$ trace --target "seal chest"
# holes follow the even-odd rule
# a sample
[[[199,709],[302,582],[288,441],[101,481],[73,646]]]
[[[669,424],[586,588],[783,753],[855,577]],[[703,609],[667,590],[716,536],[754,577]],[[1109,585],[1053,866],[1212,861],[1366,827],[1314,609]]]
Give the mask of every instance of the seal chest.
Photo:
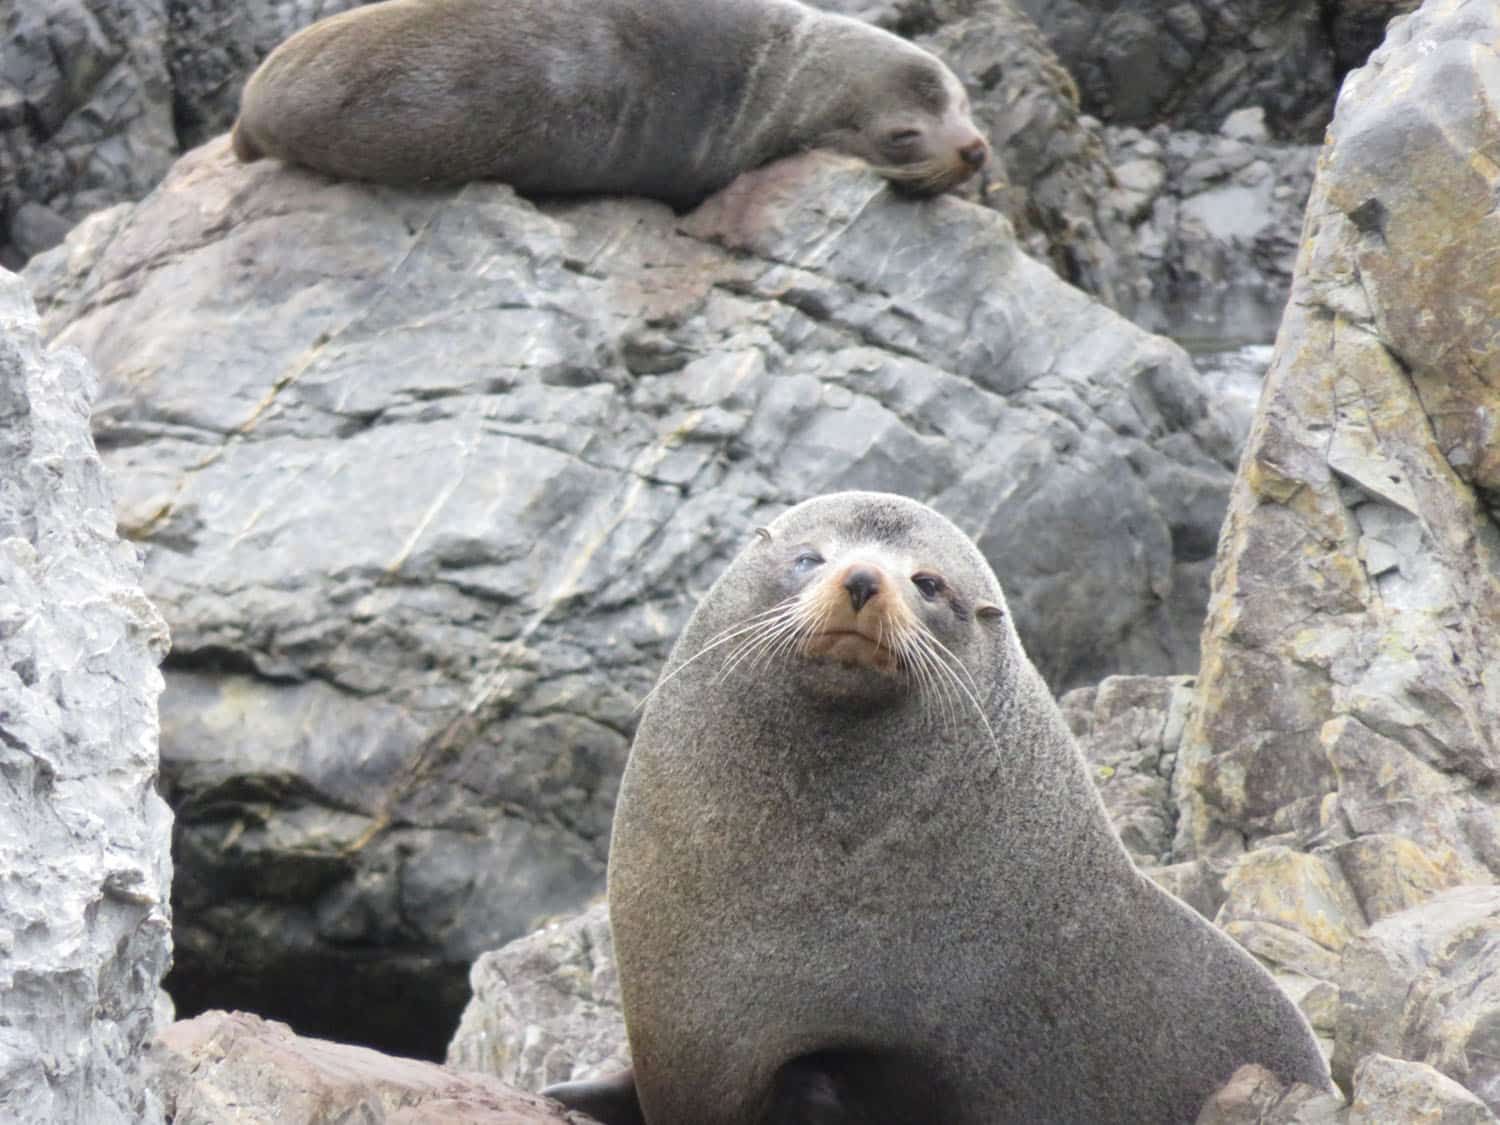
[[[880,29],[788,0],[386,0],[321,20],[288,39],[267,58],[246,84],[232,146],[242,161],[272,156],[340,177],[403,185],[452,183],[492,177],[534,194],[632,193],[690,206],[745,171],[778,157],[820,146],[864,159],[894,183],[918,194],[939,193],[969,177],[988,161],[989,147],[970,120],[967,96],[955,76],[932,54]]]
[[[983,1124],[1192,1122],[1207,1097],[1242,1063],[1259,1062],[1283,1078],[1327,1086],[1327,1072],[1307,1024],[1262,968],[1220,932],[1137,873],[1114,833],[1051,695],[1021,650],[997,579],[970,540],[930,508],[898,496],[843,492],[790,509],[745,548],[697,607],[646,706],[622,784],[610,857],[609,902],[635,1074],[550,1091],[610,1123],[749,1125],[794,1122]]]

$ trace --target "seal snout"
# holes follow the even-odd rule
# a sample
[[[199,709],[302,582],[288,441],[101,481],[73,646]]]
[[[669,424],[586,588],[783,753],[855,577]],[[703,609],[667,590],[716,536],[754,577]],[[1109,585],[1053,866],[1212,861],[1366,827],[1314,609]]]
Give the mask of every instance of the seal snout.
[[[855,614],[859,613],[866,603],[879,594],[881,583],[879,573],[870,567],[857,565],[847,570],[842,583],[843,589],[848,592],[852,608]]]
[[[984,140],[976,136],[972,141],[960,147],[958,151],[960,159],[971,168],[976,170],[982,168],[987,162],[989,155],[989,148]]]

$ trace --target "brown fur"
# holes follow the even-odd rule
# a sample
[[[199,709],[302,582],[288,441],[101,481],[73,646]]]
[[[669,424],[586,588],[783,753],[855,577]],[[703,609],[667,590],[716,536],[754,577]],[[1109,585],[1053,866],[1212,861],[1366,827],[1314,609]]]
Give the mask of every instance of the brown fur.
[[[638,1097],[628,1102],[651,1125],[1049,1125],[1171,1125],[1194,1120],[1203,1101],[1243,1063],[1259,1062],[1282,1078],[1327,1087],[1327,1070],[1306,1022],[1261,966],[1226,936],[1138,872],[1117,839],[1054,699],[1021,649],[997,581],[973,543],[932,509],[897,496],[846,492],[797,505],[744,550],[699,604],[645,710],[621,787],[610,858],[609,901]],[[866,638],[817,656],[828,629],[856,631]],[[920,623],[928,640],[895,628],[905,619]]]
[[[987,159],[987,146],[968,117],[967,98],[951,72],[927,52],[879,29],[789,0],[386,0],[318,21],[278,47],[248,81],[234,130],[233,149],[245,161],[272,156],[340,177],[409,185],[500,179],[527,193],[622,192],[657,197],[679,206],[695,202],[749,168],[800,150],[825,147],[860,157],[916,193],[942,191],[972,174]]]

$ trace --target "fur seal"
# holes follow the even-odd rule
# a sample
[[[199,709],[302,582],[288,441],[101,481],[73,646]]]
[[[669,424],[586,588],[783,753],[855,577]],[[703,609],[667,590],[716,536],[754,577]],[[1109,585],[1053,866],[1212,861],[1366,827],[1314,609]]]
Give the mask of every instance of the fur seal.
[[[607,889],[634,1074],[553,1088],[565,1101],[596,1090],[605,1121],[677,1125],[999,1125],[1164,1125],[1195,1120],[1202,1104],[1242,1063],[1260,1063],[1283,1079],[1329,1088],[1328,1072],[1307,1022],[1262,967],[1230,939],[1136,870],[1118,839],[1051,693],[1022,650],[997,579],[972,541],[932,508],[899,496],[851,492],[815,498],[786,511],[741,552],[696,608],[643,712],[617,801]]]
[[[967,95],[954,75],[930,53],[886,31],[791,0],[386,0],[324,19],[295,34],[272,52],[247,82],[233,136],[234,152],[245,162],[269,155],[343,178],[412,186],[498,178],[525,194],[619,193],[652,196],[681,208],[695,203],[749,169],[804,149],[829,148],[864,159],[894,183],[921,195],[945,191],[983,167],[990,149],[969,118]]]

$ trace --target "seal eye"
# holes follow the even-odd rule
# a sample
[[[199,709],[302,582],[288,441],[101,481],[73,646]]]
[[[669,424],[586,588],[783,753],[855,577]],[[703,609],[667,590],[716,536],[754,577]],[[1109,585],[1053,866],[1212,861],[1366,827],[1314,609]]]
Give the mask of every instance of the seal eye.
[[[825,561],[822,556],[812,549],[804,549],[795,556],[793,563],[793,570],[798,573],[804,573],[821,565]]]
[[[929,573],[921,572],[912,576],[912,581],[924,598],[929,601],[935,600],[946,588],[942,578]]]
[[[892,131],[886,135],[885,141],[888,146],[895,149],[907,148],[915,144],[921,137],[920,130],[913,128],[900,128]]]

